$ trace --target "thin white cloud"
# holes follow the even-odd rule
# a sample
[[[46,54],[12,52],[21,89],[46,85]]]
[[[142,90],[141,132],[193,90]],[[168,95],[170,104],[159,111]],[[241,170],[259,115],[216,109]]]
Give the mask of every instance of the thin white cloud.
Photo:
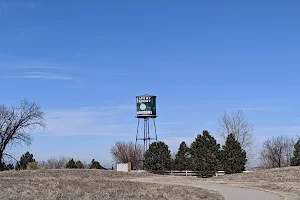
[[[185,123],[182,121],[175,121],[173,122],[160,122],[157,124],[162,125],[179,125]]]
[[[26,65],[22,66],[15,66],[11,68],[18,69],[65,69],[61,67],[50,66],[44,65]]]
[[[119,114],[115,109],[109,109],[101,107],[97,109],[95,108],[87,108],[89,107],[81,109],[65,110],[55,110],[45,111],[46,114],[45,117],[47,125],[45,131],[39,133],[41,134],[59,136],[85,135],[89,135],[110,136],[114,137],[118,136],[129,137],[135,138],[136,124],[117,123],[114,119],[118,118]],[[121,112],[121,110],[118,111]]]
[[[274,136],[285,135],[292,136],[292,137],[300,134],[300,126],[256,126],[255,129],[255,135],[259,136],[260,137],[269,137]]]
[[[179,147],[180,143],[184,141],[188,146],[194,141],[196,136],[195,137],[191,136],[190,137],[186,136],[187,137],[170,137],[163,140],[167,145],[168,143],[168,146],[173,147]]]
[[[84,107],[80,109],[87,109],[92,110],[90,109],[97,110],[102,110],[106,109],[113,110],[130,110],[136,108],[134,105],[119,105],[115,106],[109,106],[93,107]]]
[[[133,117],[132,120],[127,120],[123,121],[121,116],[126,115],[123,110],[132,107],[128,105],[120,105],[118,106],[113,106],[91,107],[86,107],[78,109],[64,110],[53,110],[45,111],[46,115],[45,115],[47,126],[46,130],[39,133],[42,134],[60,136],[85,135],[90,135],[109,136],[114,137],[118,136],[135,138],[136,134],[137,122]],[[157,131],[158,137],[165,137],[169,135],[175,136],[188,135],[193,135],[193,130],[173,128],[174,122],[163,122],[167,125],[169,125],[172,127],[165,126],[160,128],[158,124]],[[127,110],[126,112],[132,112]]]
[[[51,66],[44,64],[37,64],[39,63],[32,64],[16,63],[0,63],[0,68],[6,68],[16,70],[25,70],[34,69],[47,70],[51,70],[64,69],[66,68],[55,66]]]
[[[75,78],[73,77],[60,74],[49,73],[39,72],[26,72],[21,75],[7,76],[2,76],[2,78],[20,79],[48,79],[65,80],[74,80]]]
[[[252,111],[261,111],[272,110],[272,108],[264,107],[247,107],[243,108],[234,108],[229,110],[237,110]]]
[[[118,105],[120,106],[115,106],[112,108],[121,109],[134,109],[137,107],[133,105]]]
[[[30,69],[45,70],[55,70],[64,69],[68,69],[68,68],[56,65],[50,64],[46,62],[36,61],[0,61],[0,68],[5,68],[15,70],[22,70],[22,71]]]
[[[158,131],[160,135],[185,135],[194,133],[194,131],[189,129],[183,130],[185,129],[180,130],[176,129],[171,129],[172,128],[168,129],[159,129],[159,131]]]

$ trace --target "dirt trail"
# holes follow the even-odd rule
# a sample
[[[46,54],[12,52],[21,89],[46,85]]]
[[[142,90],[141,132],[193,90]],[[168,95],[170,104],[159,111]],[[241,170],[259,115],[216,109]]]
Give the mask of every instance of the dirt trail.
[[[176,182],[164,182],[162,179],[166,177],[158,178],[160,177],[148,177],[146,178],[138,178],[128,180],[130,181],[134,181],[148,183],[166,184],[171,185],[177,185],[188,186],[205,189],[216,191],[220,193],[225,199],[226,200],[283,200],[279,197],[262,191],[252,189],[248,189],[240,188],[218,184],[205,183],[201,184],[197,183],[193,184]]]

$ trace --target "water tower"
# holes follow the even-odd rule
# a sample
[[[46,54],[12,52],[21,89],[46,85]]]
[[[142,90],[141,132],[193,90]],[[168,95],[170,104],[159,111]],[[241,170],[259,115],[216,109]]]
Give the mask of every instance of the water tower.
[[[136,138],[136,145],[140,139],[141,141],[142,139],[144,146],[144,151],[148,151],[147,150],[150,144],[151,140],[157,140],[157,136],[155,120],[157,118],[156,113],[156,96],[154,96],[146,94],[147,95],[138,96],[136,97],[137,113],[138,122]]]

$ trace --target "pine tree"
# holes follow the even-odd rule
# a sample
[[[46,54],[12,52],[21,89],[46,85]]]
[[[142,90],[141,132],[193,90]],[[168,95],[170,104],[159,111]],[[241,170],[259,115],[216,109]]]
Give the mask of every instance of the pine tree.
[[[214,175],[217,170],[218,162],[218,157],[220,146],[217,142],[213,136],[211,136],[209,132],[205,130],[202,135],[200,133],[195,140],[191,145],[191,157],[193,162],[193,166],[194,170],[198,172],[200,176],[205,177],[210,177]]]
[[[31,162],[35,162],[35,159],[33,159],[33,154],[31,154],[28,152],[27,152],[20,158],[19,165],[19,169],[24,170],[26,170],[29,163]]]
[[[72,159],[66,164],[66,168],[69,169],[76,169],[77,167],[74,160]]]
[[[160,142],[154,142],[150,145],[148,150],[145,153],[145,168],[148,170],[156,172],[162,172],[169,169],[170,168],[170,164],[171,158],[170,151],[167,145],[163,142],[159,141]]]
[[[294,146],[294,156],[291,160],[291,166],[300,166],[300,137],[299,139],[295,145]]]
[[[177,154],[175,156],[175,168],[178,170],[186,170],[191,169],[191,165],[190,150],[189,148],[184,141],[180,144]]]
[[[90,169],[102,169],[106,170],[107,169],[103,167],[103,165],[102,167],[98,161],[95,161],[94,158],[91,162],[90,167]]]
[[[227,138],[224,147],[223,145],[223,150],[221,151],[221,155],[222,165],[226,174],[238,173],[243,171],[245,170],[245,166],[247,162],[246,153],[242,148],[239,142],[236,140],[234,135],[233,134],[229,134]]]
[[[77,161],[75,164],[78,169],[84,169],[84,166],[81,161]]]
[[[8,164],[7,166],[7,170],[13,170],[14,169],[14,165],[12,164]]]

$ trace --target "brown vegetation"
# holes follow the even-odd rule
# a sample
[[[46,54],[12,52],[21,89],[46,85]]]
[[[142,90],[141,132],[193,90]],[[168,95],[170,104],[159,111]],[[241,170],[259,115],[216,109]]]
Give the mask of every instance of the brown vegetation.
[[[131,182],[125,180],[138,177],[145,177],[149,175],[148,173],[124,173],[113,171],[91,170],[75,170],[34,170],[0,172],[0,188],[1,186],[0,196],[2,200],[11,199],[65,199],[129,199],[164,199],[169,200],[184,199],[198,199],[215,200],[224,199],[218,194],[202,189],[198,189],[191,187],[173,186],[145,183]]]
[[[205,179],[193,177],[169,177],[164,180],[165,181],[179,182],[200,184],[206,182],[224,184],[238,187],[251,188],[266,191],[277,195],[282,197],[286,200],[300,200],[300,167],[287,167],[285,168],[280,168],[264,170],[249,172],[251,173],[243,173],[221,176]]]
[[[111,147],[110,152],[114,160],[119,163],[126,163],[131,162],[132,166],[132,169],[141,169],[142,167],[141,162],[143,159],[143,149],[141,145],[140,144],[136,144],[136,145],[132,142],[128,142],[128,143],[121,141],[117,141],[114,146]]]
[[[283,167],[290,166],[290,162],[293,154],[294,144],[293,140],[290,138],[286,136],[277,136],[279,137],[274,137],[270,138],[266,141],[263,144],[263,148],[260,154],[261,166],[261,167],[266,168],[278,168]]]
[[[40,127],[44,128],[45,126],[44,118],[44,114],[41,110],[40,106],[33,102],[29,102],[28,100],[24,99],[21,103],[21,105],[17,107],[8,107],[4,105],[0,105],[0,170],[3,170],[2,162],[4,157],[8,157],[13,158],[12,156],[6,153],[7,147],[14,145],[18,145],[23,143],[28,145],[31,143],[32,139],[30,132]]]
[[[249,173],[245,173],[229,175],[217,177],[210,180],[217,181],[226,184],[234,184],[238,186],[254,188],[263,190],[279,195],[283,197],[287,200],[300,200],[300,167],[288,167],[284,168],[278,168],[266,170],[256,171]]]

